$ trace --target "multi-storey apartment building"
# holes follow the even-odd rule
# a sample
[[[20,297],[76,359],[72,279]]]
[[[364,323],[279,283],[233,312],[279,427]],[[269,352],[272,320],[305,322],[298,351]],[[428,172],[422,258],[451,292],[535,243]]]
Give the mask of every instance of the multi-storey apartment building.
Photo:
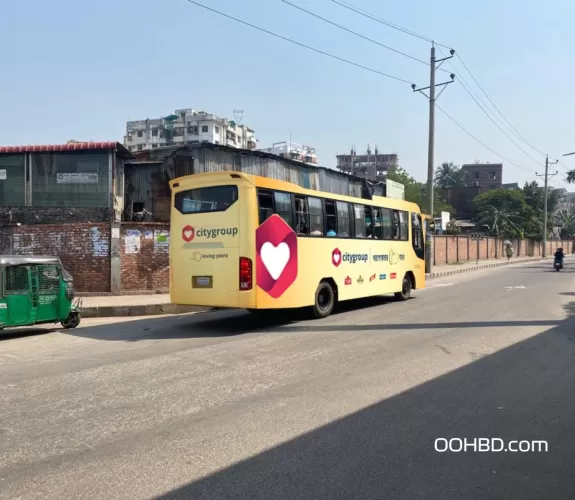
[[[247,126],[209,113],[192,109],[179,109],[169,116],[158,118],[133,121],[127,122],[124,143],[127,148],[133,152],[175,145],[194,144],[205,142],[252,150],[256,148],[257,141],[254,130]]]

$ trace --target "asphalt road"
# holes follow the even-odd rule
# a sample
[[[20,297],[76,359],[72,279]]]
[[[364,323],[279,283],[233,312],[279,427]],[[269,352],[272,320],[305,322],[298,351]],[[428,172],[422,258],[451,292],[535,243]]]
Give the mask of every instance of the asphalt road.
[[[356,303],[326,320],[309,321],[291,314],[291,322],[263,323],[240,311],[119,321],[86,321],[83,327],[71,332],[17,332],[0,340],[0,499],[9,499],[293,499],[567,499],[575,496],[575,264],[573,260],[562,273],[552,272],[550,263],[507,267],[434,280],[406,304],[380,299]],[[482,452],[435,452],[434,443],[437,438],[458,439],[546,440],[549,451],[540,453]]]

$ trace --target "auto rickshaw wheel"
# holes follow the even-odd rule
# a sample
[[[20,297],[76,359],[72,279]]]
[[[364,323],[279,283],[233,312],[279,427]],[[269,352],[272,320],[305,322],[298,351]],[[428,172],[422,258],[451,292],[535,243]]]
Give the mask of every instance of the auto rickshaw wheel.
[[[75,311],[73,311],[69,313],[69,315],[65,320],[61,322],[62,326],[67,329],[71,329],[75,328],[79,325],[81,320],[81,316],[79,312]]]

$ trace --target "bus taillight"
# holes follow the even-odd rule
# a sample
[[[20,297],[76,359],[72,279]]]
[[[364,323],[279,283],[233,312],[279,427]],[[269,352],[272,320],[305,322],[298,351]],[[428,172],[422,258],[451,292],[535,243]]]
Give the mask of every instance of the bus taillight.
[[[240,257],[240,268],[239,275],[240,281],[239,286],[241,291],[252,290],[252,263],[251,259],[244,257]]]

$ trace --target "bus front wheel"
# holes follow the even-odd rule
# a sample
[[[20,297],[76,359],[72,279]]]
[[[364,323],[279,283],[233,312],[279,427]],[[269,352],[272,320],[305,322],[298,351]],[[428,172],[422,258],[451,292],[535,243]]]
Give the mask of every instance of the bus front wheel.
[[[331,314],[335,305],[335,293],[333,288],[330,283],[326,281],[321,281],[316,290],[313,308],[313,313],[316,318],[325,318]]]
[[[410,298],[412,289],[412,282],[410,277],[407,273],[403,278],[402,285],[402,291],[394,293],[397,300],[404,301],[408,300]]]

